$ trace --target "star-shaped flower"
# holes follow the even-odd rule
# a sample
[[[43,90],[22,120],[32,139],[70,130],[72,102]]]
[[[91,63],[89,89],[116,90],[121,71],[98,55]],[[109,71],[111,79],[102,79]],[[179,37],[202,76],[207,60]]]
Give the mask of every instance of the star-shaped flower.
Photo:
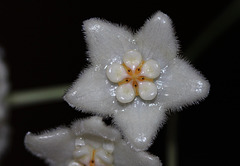
[[[128,165],[135,166],[160,166],[162,165],[158,157],[149,154],[145,152],[138,152],[130,148],[121,138],[119,131],[109,126],[105,125],[100,117],[91,117],[93,118],[82,120],[78,120],[72,124],[71,128],[67,128],[63,127],[50,131],[44,133],[39,135],[35,135],[29,132],[25,138],[25,144],[28,150],[37,156],[45,159],[47,163],[51,166],[119,166],[124,166]]]
[[[165,111],[169,109],[174,110],[178,110],[183,107],[197,102],[203,99],[208,95],[210,86],[207,80],[196,70],[188,63],[178,57],[178,44],[173,30],[171,21],[169,17],[161,12],[158,12],[150,18],[138,32],[133,34],[126,28],[95,18],[85,21],[83,26],[85,33],[89,51],[88,52],[89,58],[91,62],[91,66],[81,73],[79,77],[65,95],[64,98],[70,105],[82,111],[104,116],[112,116],[114,121],[118,126],[129,143],[137,149],[142,150],[146,149],[151,145],[152,141],[158,130],[165,120]]]

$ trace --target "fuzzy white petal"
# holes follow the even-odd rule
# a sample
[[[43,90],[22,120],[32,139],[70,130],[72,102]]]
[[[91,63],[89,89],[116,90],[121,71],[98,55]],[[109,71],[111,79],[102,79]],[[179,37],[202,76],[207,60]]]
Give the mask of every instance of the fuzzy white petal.
[[[125,142],[121,141],[116,144],[116,149],[114,153],[114,162],[116,166],[154,166],[162,166],[162,164],[158,157],[151,155],[145,152],[138,152],[129,147]]]
[[[118,86],[118,88],[116,90],[116,97],[119,102],[124,103],[128,103],[132,101],[133,101],[133,100],[135,97],[135,92],[133,88],[131,83],[127,83],[129,84],[125,84]]]
[[[109,80],[114,83],[117,83],[121,81],[129,75],[126,72],[125,68],[120,64],[115,63],[107,67],[106,72],[106,74]]]
[[[158,77],[160,75],[161,71],[160,65],[159,65],[157,61],[151,59],[147,61],[143,64],[142,69],[140,75],[145,76],[149,78],[154,79]]]
[[[158,100],[162,102],[165,106],[166,108],[177,109],[178,109],[184,106],[195,103],[203,99],[208,95],[210,86],[208,81],[196,70],[193,67],[183,60],[177,58],[173,60],[173,61],[166,70],[166,73],[163,74],[160,79],[157,80],[156,83],[160,90],[158,94]]]
[[[128,52],[123,56],[123,61],[125,65],[131,69],[133,71],[139,66],[142,61],[142,57],[140,53],[139,52],[135,50],[132,50]]]
[[[65,128],[58,128],[58,129],[50,131],[48,131],[44,133],[39,135],[35,135],[29,132],[25,137],[25,145],[27,149],[37,156],[46,160],[46,162],[50,164],[50,166],[66,166],[70,161],[72,157],[72,154],[74,150],[74,138],[69,129]]]
[[[119,133],[116,129],[108,127],[104,124],[101,117],[91,117],[91,118],[83,120],[79,120],[73,123],[71,128],[75,135],[77,136],[81,136],[85,134],[88,135],[93,135],[97,136],[113,141],[120,139],[120,137],[121,137]]]
[[[165,113],[163,109],[163,108],[153,104],[145,104],[140,102],[142,101],[136,101],[141,103],[136,104],[135,102],[135,107],[131,106],[127,107],[124,111],[120,111],[116,113],[115,118],[114,117],[115,122],[119,127],[129,143],[136,149],[139,150],[146,150],[152,143],[153,139],[155,136],[157,132],[157,130],[164,121],[165,117]]]
[[[178,45],[176,40],[172,26],[172,22],[170,18],[165,14],[161,12],[158,12],[154,15],[148,20],[136,35],[136,42],[138,46],[138,50],[141,52],[142,56],[146,59],[153,59],[158,61],[161,67],[165,67],[168,63],[171,60],[176,57],[178,49]]]
[[[121,62],[122,60],[122,56],[127,52],[135,48],[135,44],[133,42],[133,38],[131,33],[124,28],[110,23],[109,22],[100,20],[101,19],[91,18],[93,19],[86,20],[83,25],[84,31],[85,31],[86,39],[89,49],[90,60],[91,60],[93,64],[100,64],[105,66],[107,64],[114,62]]]
[[[106,72],[105,71],[101,72],[97,70],[97,72],[95,68],[91,68],[89,69],[84,71],[74,83],[72,86],[65,95],[64,98],[68,103],[71,106],[83,111],[90,112],[102,115],[111,114],[117,109],[122,107],[118,104],[117,98],[116,100],[115,93],[116,85],[112,85],[108,80],[106,76]]]

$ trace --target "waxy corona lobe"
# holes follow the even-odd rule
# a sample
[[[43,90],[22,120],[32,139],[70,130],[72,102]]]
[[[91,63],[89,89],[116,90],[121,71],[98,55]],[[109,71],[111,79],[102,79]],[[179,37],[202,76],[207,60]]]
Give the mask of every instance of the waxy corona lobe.
[[[156,97],[157,93],[157,88],[155,84],[153,83],[153,79],[157,78],[160,74],[161,70],[160,71],[160,66],[157,61],[151,59],[147,61],[146,62],[142,60],[142,56],[139,52],[135,50],[132,50],[128,52],[123,56],[123,64],[118,64],[114,63],[107,68],[106,73],[109,80],[114,83],[118,83],[118,87],[116,91],[116,97],[119,102],[124,103],[128,103],[132,101],[136,97],[134,96],[139,96],[144,100],[152,100]]]

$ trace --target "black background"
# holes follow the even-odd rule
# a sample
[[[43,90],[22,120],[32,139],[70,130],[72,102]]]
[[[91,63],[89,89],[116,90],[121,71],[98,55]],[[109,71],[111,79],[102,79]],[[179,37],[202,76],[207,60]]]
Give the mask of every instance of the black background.
[[[183,57],[185,52],[191,45],[207,28],[233,1],[229,0],[215,1],[152,1],[141,1],[135,2],[113,1],[106,3],[99,1],[52,1],[25,0],[21,1],[0,1],[0,44],[5,50],[5,61],[9,70],[9,81],[11,85],[11,92],[64,84],[70,84],[75,80],[82,69],[87,66],[85,53],[86,47],[82,30],[82,22],[92,17],[98,17],[130,27],[134,30],[139,29],[147,18],[159,10],[169,15],[173,21],[177,36],[181,46],[181,52]],[[239,52],[240,24],[238,20],[230,26],[209,45],[192,64],[211,82],[211,89],[208,98],[199,104],[185,108],[183,112],[178,112],[178,133],[179,166],[198,166],[207,165],[216,166],[236,165],[239,154],[237,145],[238,141],[235,135],[239,134],[237,113],[240,109],[239,102],[239,65]],[[44,161],[32,155],[24,148],[23,141],[25,134],[30,131],[35,133],[62,125],[69,125],[73,120],[86,116],[70,107],[67,103],[62,101],[51,102],[20,107],[10,107],[9,114],[9,123],[11,127],[11,137],[9,141],[10,145],[2,160],[1,166],[23,165],[28,166],[45,166]],[[159,156],[165,166],[167,166],[166,155],[166,144],[167,124],[165,124],[149,151]]]

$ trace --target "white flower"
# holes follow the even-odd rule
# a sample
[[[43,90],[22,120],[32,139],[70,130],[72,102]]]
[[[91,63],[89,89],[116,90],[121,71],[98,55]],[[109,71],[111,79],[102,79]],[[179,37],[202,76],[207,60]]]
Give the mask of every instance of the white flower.
[[[178,44],[172,27],[170,17],[158,11],[154,16],[150,18],[138,32],[134,34],[123,27],[95,18],[85,21],[83,26],[85,33],[89,51],[88,52],[89,58],[91,62],[91,66],[81,73],[79,77],[66,94],[64,98],[70,105],[84,112],[89,112],[104,116],[112,116],[115,122],[118,126],[129,143],[137,149],[141,150],[146,149],[151,145],[153,139],[156,134],[158,129],[163,123],[165,119],[165,111],[169,109],[178,110],[184,106],[196,103],[204,98],[208,95],[210,86],[207,80],[196,70],[186,62],[177,56],[178,50]],[[133,76],[126,72],[129,67],[134,74],[139,66],[142,72]],[[150,80],[147,81],[135,81],[142,76]],[[134,82],[137,82],[138,89],[134,88]],[[145,67],[150,69],[144,69],[144,64],[151,63]],[[131,79],[131,83],[127,83],[127,78]],[[139,95],[141,97],[134,97]]]
[[[2,58],[3,50],[0,46],[0,158],[1,156],[1,155],[4,151],[7,145],[7,144],[9,129],[8,125],[6,121],[6,114],[7,114],[4,101],[3,101],[6,96],[7,92],[8,92],[7,75],[7,71],[6,67],[2,61]]]
[[[25,145],[27,149],[37,156],[45,159],[47,163],[51,166],[127,166],[125,165],[134,166],[160,166],[162,165],[158,157],[149,154],[145,152],[137,152],[129,147],[122,139],[118,131],[110,126],[106,126],[102,121],[101,117],[91,117],[93,118],[82,120],[78,120],[69,128],[62,127],[39,135],[35,135],[29,132],[25,138]]]

